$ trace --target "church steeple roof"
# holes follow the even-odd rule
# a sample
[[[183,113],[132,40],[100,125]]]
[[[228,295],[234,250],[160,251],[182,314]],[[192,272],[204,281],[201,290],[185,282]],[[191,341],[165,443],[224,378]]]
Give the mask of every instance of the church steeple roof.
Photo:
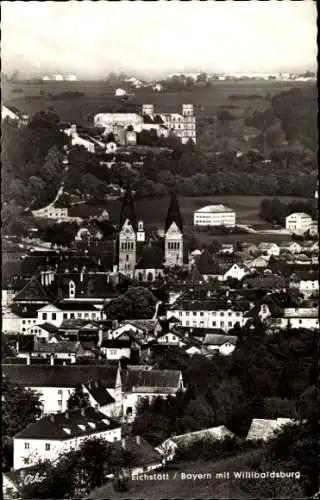
[[[137,230],[137,222],[132,193],[129,187],[127,187],[122,200],[122,203],[120,215],[119,228],[121,229],[127,219],[129,220],[134,230]]]
[[[175,190],[172,194],[170,204],[168,210],[166,219],[165,224],[165,232],[167,232],[173,222],[175,223],[182,233],[183,231],[183,222],[177,197]]]

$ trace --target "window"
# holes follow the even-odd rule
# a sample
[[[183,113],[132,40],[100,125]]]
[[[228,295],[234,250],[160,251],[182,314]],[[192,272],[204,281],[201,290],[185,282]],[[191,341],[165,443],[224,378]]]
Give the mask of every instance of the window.
[[[193,314],[193,316],[196,316],[197,314],[198,313],[194,311]]]
[[[75,319],[75,313],[70,313],[70,319]]]
[[[29,458],[24,458],[23,461],[25,465],[29,464]]]
[[[186,321],[186,326],[189,326],[190,322],[188,321]]]
[[[62,392],[62,390],[58,390],[58,395],[62,395],[63,390]]]
[[[63,313],[63,319],[67,319],[68,316],[67,313]]]
[[[228,312],[228,315],[229,317],[232,316],[232,312]]]
[[[232,327],[232,323],[233,324],[230,320],[228,323],[229,328],[230,327]]]
[[[50,451],[50,443],[45,443],[45,451]]]
[[[62,400],[58,400],[58,406],[62,406]]]
[[[225,327],[224,326],[224,321],[221,321],[220,324],[221,328]]]
[[[110,349],[110,355],[116,355],[117,353],[117,349]]]
[[[204,316],[204,312],[202,310],[200,313],[200,316]]]
[[[26,321],[24,320],[22,320],[22,324],[25,324]]]
[[[89,313],[85,313],[84,316],[85,318],[89,318]]]
[[[182,312],[180,310],[179,312],[179,316],[182,316]]]
[[[81,318],[82,316],[82,314],[81,313],[77,313],[77,318]]]
[[[216,321],[213,321],[212,323],[212,327],[213,325],[215,328],[216,324]]]
[[[47,313],[42,313],[42,318],[43,320],[47,320]]]
[[[29,450],[30,448],[30,443],[26,442],[25,441],[24,448]]]
[[[220,316],[224,316],[224,312],[220,312]]]
[[[52,320],[56,320],[57,316],[56,313],[52,313]]]
[[[189,316],[189,311],[187,311],[186,314],[186,316]]]

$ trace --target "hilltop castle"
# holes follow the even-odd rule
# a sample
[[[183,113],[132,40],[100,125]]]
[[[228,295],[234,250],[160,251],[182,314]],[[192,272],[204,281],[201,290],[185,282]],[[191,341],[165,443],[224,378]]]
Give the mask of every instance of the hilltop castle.
[[[153,104],[143,104],[141,113],[99,113],[94,116],[94,126],[104,128],[104,134],[113,133],[120,144],[132,143],[132,133],[139,133],[143,130],[155,130],[159,137],[167,137],[172,134],[178,137],[184,145],[190,140],[196,144],[196,119],[194,115],[194,108],[192,104],[182,104],[182,114],[176,113],[155,113]],[[130,133],[130,138],[127,137]]]
[[[127,276],[142,281],[153,281],[163,276],[165,267],[183,267],[188,265],[188,258],[183,236],[183,222],[176,194],[173,192],[165,221],[164,233],[163,237],[156,233],[151,232],[147,233],[145,230],[143,221],[137,221],[133,199],[131,191],[127,189],[123,197],[119,223],[118,246],[118,271]]]

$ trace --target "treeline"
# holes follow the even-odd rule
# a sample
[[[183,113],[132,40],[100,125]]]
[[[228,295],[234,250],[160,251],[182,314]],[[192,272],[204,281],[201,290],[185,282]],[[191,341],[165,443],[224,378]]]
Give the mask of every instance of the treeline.
[[[310,215],[313,219],[317,219],[317,207],[315,203],[298,201],[287,204],[283,203],[278,198],[266,199],[261,200],[259,216],[266,221],[280,225],[285,225],[285,218],[289,215],[295,212],[302,212]]]

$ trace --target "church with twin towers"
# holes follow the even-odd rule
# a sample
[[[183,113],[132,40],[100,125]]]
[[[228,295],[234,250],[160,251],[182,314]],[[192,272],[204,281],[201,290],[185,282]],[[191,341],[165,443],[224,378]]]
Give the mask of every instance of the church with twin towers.
[[[164,268],[188,267],[188,255],[183,236],[183,222],[176,193],[172,193],[164,225],[164,231],[146,231],[142,220],[137,220],[133,197],[131,190],[127,188],[123,197],[120,215],[117,247],[118,259],[118,271],[130,278],[140,281],[154,281],[164,276]]]

